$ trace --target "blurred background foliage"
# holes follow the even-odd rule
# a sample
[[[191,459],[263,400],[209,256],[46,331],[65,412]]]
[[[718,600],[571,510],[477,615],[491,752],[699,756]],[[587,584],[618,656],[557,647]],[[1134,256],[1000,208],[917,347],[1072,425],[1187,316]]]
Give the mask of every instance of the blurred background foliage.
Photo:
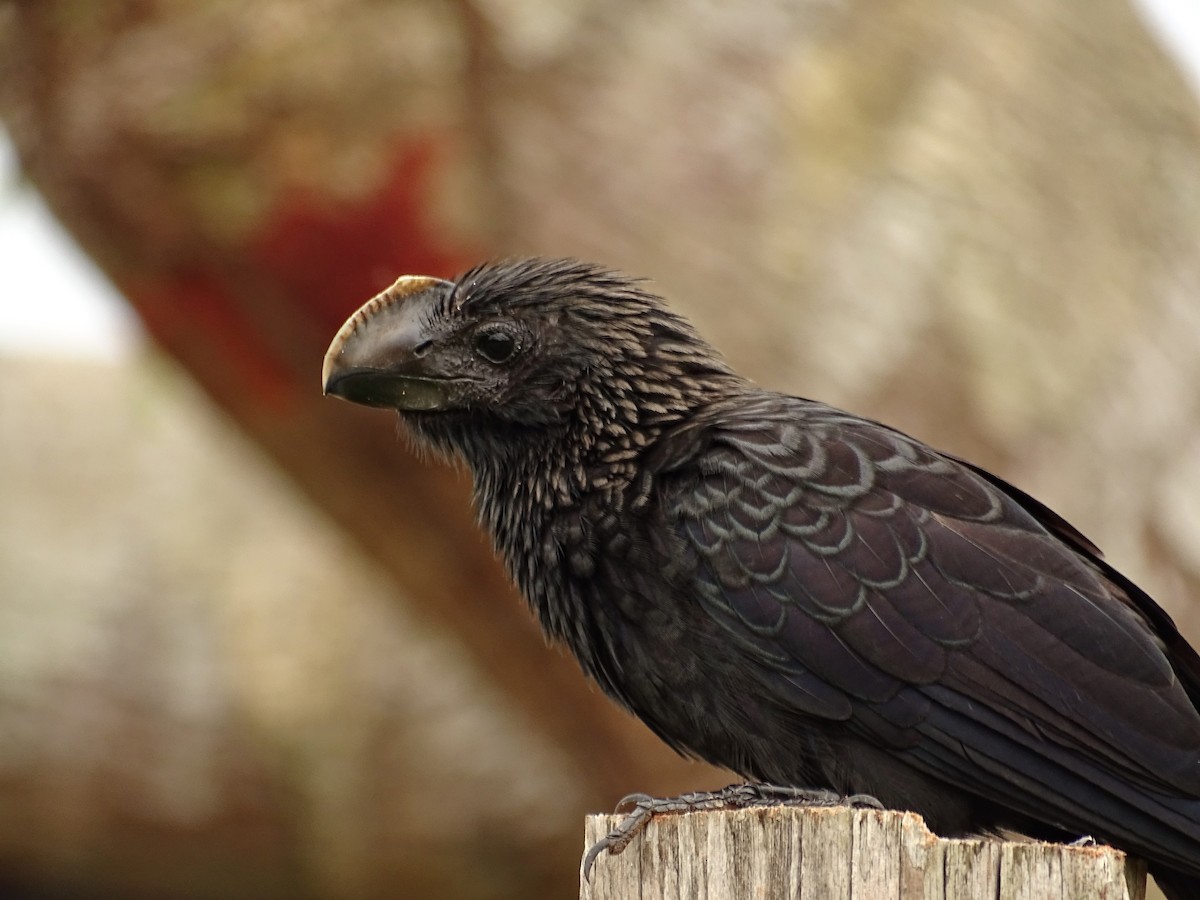
[[[883,419],[992,468],[1062,511],[1168,608],[1194,642],[1200,638],[1200,120],[1195,96],[1126,0],[987,1],[621,0],[3,0],[0,4],[0,114],[27,178],[136,311],[154,345],[118,364],[0,356],[0,893],[30,897],[572,897],[584,811],[607,808],[630,789],[664,793],[725,783],[723,774],[676,758],[584,684],[573,663],[545,646],[472,524],[465,475],[411,458],[388,416],[322,400],[317,381],[323,349],[344,316],[402,272],[448,276],[481,258],[509,254],[582,255],[647,276],[752,378]],[[35,291],[0,303],[43,303]]]

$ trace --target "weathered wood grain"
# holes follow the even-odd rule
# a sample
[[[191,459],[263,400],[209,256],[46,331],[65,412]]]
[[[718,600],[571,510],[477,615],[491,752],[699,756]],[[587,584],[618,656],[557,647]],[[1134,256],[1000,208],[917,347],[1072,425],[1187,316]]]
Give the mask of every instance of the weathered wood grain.
[[[992,839],[942,839],[931,833],[917,814],[841,807],[811,809],[764,807],[741,810],[658,816],[621,855],[601,854],[592,870],[590,882],[581,880],[580,900],[784,900],[1086,900],[1144,900],[1145,866],[1106,846],[1073,846]],[[589,816],[585,828],[585,850],[619,822],[618,816]]]

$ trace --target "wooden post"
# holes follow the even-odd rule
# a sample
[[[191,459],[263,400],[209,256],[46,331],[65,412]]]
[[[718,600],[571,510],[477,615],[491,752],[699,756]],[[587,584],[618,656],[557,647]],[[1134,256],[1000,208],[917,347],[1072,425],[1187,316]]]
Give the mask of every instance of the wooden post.
[[[1144,900],[1146,866],[1107,846],[1073,846],[992,839],[940,839],[929,831],[918,814],[843,807],[816,808],[758,807],[748,809],[656,816],[621,855],[601,854],[592,869],[590,883],[581,881],[580,900],[920,900]],[[621,820],[617,816],[588,816],[585,831],[585,851]]]

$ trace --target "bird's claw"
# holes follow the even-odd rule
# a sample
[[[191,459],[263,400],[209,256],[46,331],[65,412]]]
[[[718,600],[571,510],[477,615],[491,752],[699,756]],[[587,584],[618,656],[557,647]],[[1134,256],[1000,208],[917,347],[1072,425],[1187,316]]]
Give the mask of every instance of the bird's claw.
[[[642,803],[653,803],[656,799],[647,794],[639,792],[635,792],[624,796],[616,805],[614,809],[614,814],[618,814],[627,808],[633,808]]]
[[[622,798],[615,807],[615,814],[628,810],[623,819],[601,839],[589,848],[582,861],[582,874],[585,881],[590,881],[590,873],[596,859],[606,850],[613,855],[620,854],[656,815],[723,809],[742,809],[759,806],[798,806],[821,807],[842,806],[882,809],[883,805],[875,797],[865,794],[843,796],[829,790],[800,788],[754,783],[730,785],[714,792],[693,792],[670,798],[655,798],[643,793],[632,793]]]
[[[867,808],[881,810],[885,808],[881,802],[873,796],[868,794],[860,793],[846,796],[842,799],[842,803],[853,808]]]

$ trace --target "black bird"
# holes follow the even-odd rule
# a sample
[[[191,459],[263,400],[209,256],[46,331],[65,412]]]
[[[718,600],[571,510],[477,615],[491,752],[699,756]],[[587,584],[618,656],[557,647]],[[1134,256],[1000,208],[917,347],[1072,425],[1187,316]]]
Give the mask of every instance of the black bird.
[[[917,811],[943,836],[1008,829],[1055,841],[1090,835],[1145,858],[1170,897],[1200,898],[1200,659],[1157,603],[1104,560],[1096,547],[1049,508],[990,473],[884,425],[813,401],[763,390],[732,370],[692,327],[634,279],[578,261],[533,259],[481,265],[453,281],[406,276],[357,311],[338,332],[324,361],[324,390],[354,402],[397,409],[417,442],[463,459],[472,471],[479,516],[547,634],[570,649],[588,675],[674,748],[760,782],[872,795],[888,807]]]

